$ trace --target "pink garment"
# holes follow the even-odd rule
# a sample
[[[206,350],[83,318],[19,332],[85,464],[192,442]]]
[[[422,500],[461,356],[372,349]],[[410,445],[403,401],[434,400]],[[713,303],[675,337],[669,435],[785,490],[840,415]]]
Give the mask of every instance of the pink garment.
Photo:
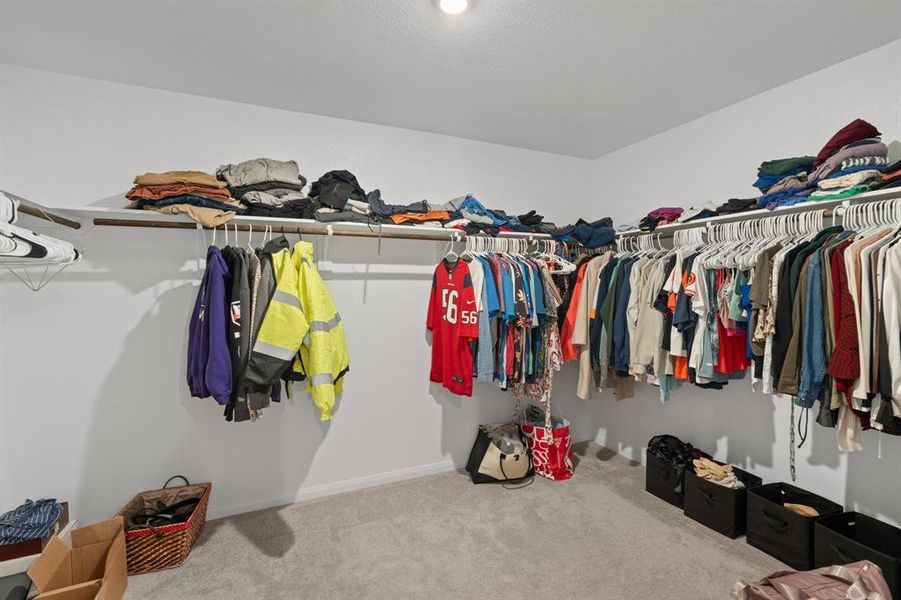
[[[840,167],[843,161],[850,158],[873,156],[887,157],[887,146],[881,142],[875,143],[843,148],[831,156],[811,173],[808,178],[811,181],[816,181],[824,178],[832,172]]]
[[[675,221],[683,213],[683,208],[677,207],[662,207],[649,212],[648,216],[654,219],[660,219],[668,221]]]

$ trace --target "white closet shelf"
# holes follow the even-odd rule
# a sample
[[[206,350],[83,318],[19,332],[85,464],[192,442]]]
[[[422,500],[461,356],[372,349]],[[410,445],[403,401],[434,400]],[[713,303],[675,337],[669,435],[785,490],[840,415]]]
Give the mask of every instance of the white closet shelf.
[[[463,231],[435,227],[341,222],[328,223],[307,219],[284,219],[250,216],[237,216],[227,224],[241,231],[260,231],[269,226],[274,233],[296,233],[316,235],[444,241],[465,239],[468,235]],[[19,209],[23,213],[74,229],[80,229],[88,225],[97,226],[182,229],[195,229],[199,226],[186,216],[161,214],[151,211],[122,208],[95,207],[59,208],[48,207],[29,201],[23,201]],[[788,214],[825,210],[830,217],[837,207],[901,198],[901,187],[877,190],[838,200],[814,201],[768,210],[762,209],[712,217],[691,222],[661,225],[652,232],[633,230],[617,232],[617,237],[650,234],[667,234],[680,230]],[[500,232],[499,237],[518,239],[550,239],[551,235],[538,233]]]
[[[644,231],[637,229],[617,232],[617,236],[627,236],[663,233],[670,233],[675,231],[729,222],[752,220],[765,217],[779,216],[788,214],[810,212],[820,210],[826,210],[829,217],[837,207],[901,198],[901,188],[886,188],[863,193],[842,199],[818,201],[810,201],[790,206],[778,207],[773,210],[761,209],[711,217],[685,223],[677,223],[658,226],[652,231]]]
[[[239,231],[253,230],[262,232],[265,227],[270,227],[274,233],[297,233],[315,235],[329,235],[351,237],[389,238],[443,241],[466,238],[467,234],[460,230],[435,227],[386,224],[342,222],[325,223],[310,219],[285,219],[251,216],[237,216],[226,224],[231,228],[237,226]],[[29,211],[22,211],[30,215],[77,229],[87,225],[121,227],[196,229],[199,225],[185,215],[166,215],[152,211],[122,208],[95,207],[61,208],[44,207],[34,203]],[[551,235],[538,233],[500,232],[500,237],[522,239],[550,239]]]

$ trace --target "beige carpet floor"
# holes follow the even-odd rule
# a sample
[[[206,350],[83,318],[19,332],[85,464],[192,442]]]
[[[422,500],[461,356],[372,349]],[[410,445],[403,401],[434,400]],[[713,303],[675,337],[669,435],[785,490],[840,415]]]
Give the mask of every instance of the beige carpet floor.
[[[577,446],[578,465],[573,480],[558,483],[538,478],[531,486],[514,490],[492,485],[473,486],[464,473],[442,474],[209,522],[201,539],[186,563],[178,569],[129,578],[128,600],[227,599],[417,599],[524,598],[721,600],[729,598],[731,587],[737,579],[758,578],[785,566],[746,544],[743,537],[732,541],[683,516],[681,511],[644,492],[644,468],[594,444]]]

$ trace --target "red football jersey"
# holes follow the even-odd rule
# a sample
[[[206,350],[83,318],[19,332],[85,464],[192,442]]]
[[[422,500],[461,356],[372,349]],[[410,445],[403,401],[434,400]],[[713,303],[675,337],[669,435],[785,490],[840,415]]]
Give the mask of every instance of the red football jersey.
[[[443,259],[435,269],[427,317],[427,328],[433,332],[430,381],[440,383],[455,395],[472,396],[473,360],[471,341],[479,336],[478,316],[469,269],[465,261],[459,259],[453,262]]]

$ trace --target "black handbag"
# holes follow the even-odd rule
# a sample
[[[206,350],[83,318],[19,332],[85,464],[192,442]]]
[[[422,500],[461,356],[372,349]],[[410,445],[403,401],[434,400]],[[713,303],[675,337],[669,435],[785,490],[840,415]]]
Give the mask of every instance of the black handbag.
[[[517,426],[511,422],[506,424],[480,425],[466,468],[474,483],[520,483],[534,476],[534,472],[525,443],[522,439]]]

